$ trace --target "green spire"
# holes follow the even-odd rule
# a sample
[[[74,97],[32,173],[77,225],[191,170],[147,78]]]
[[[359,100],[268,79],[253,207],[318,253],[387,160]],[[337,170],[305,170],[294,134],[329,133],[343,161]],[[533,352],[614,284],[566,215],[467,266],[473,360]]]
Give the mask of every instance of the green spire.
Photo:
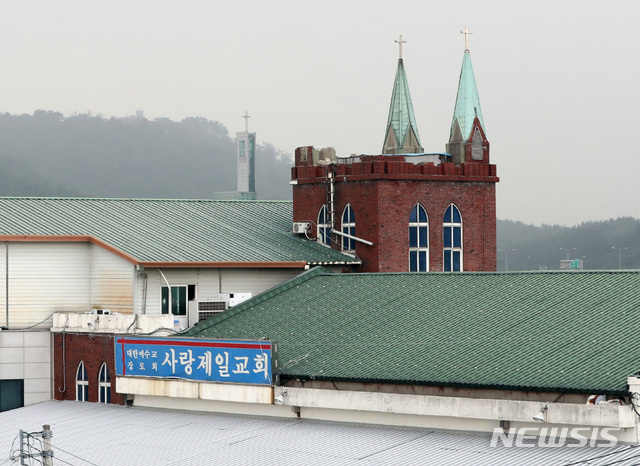
[[[412,153],[416,153],[423,152],[420,142],[411,98],[402,58],[398,59],[398,65],[391,100],[383,150],[383,153],[391,154]]]
[[[464,140],[468,142],[471,133],[475,117],[477,117],[482,127],[483,131],[485,130],[478,92],[471,62],[469,50],[465,50],[459,82],[459,84],[450,135],[453,136],[456,126],[457,121]]]

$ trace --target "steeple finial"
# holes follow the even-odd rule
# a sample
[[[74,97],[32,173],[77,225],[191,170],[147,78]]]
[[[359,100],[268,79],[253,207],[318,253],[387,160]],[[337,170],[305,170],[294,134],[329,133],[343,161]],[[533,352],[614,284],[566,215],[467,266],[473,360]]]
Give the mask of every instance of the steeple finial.
[[[248,132],[248,120],[250,117],[247,110],[245,110],[245,115],[244,113],[243,117],[245,120],[245,132]]]
[[[465,27],[464,31],[460,31],[461,33],[465,35],[465,51],[469,51],[469,35],[473,33],[469,30],[468,26],[465,25]]]
[[[399,44],[399,59],[402,59],[402,44],[407,42],[402,39],[402,35],[399,35],[399,39],[394,41],[394,42]]]

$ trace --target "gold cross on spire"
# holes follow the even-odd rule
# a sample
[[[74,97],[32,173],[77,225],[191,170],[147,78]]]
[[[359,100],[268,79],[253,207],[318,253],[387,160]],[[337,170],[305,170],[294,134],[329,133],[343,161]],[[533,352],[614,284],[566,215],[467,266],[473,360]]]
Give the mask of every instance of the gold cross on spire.
[[[399,44],[399,59],[402,59],[402,44],[407,42],[403,40],[402,39],[402,35],[399,35],[399,39],[394,42]]]
[[[247,110],[245,110],[245,115],[243,115],[243,117],[245,120],[245,132],[248,132],[248,120],[250,117]]]
[[[465,30],[460,32],[465,35],[465,51],[468,51],[469,49],[469,35],[473,33],[469,30],[468,26],[465,25]]]

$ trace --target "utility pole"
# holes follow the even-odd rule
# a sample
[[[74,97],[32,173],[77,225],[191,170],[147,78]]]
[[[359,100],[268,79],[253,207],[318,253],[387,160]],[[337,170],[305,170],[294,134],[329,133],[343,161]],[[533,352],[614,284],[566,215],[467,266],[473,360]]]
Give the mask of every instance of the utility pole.
[[[50,425],[44,425],[42,435],[43,439],[44,449],[42,454],[44,459],[44,466],[53,466],[53,452],[51,448],[51,444],[52,432],[50,429]]]
[[[33,458],[40,462],[40,461],[35,458],[40,456],[44,459],[41,462],[45,466],[53,466],[53,452],[51,448],[51,439],[53,434],[50,428],[50,425],[43,425],[43,432],[31,433],[21,430],[19,431],[20,441],[20,465],[26,465],[25,458]],[[35,437],[42,437],[43,441],[43,450],[36,453],[31,452],[32,445],[30,443],[29,439]]]
[[[619,248],[611,246],[613,247],[611,248],[618,251],[618,268],[620,271],[621,267],[621,251],[623,250],[627,250],[628,248],[629,247]]]

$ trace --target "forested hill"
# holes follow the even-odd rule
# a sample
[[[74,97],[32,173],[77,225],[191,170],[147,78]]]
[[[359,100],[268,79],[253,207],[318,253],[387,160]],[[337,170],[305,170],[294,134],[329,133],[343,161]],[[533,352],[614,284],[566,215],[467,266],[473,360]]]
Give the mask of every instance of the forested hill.
[[[499,220],[497,225],[498,271],[536,270],[543,268],[550,270],[560,269],[560,260],[573,259],[582,259],[585,270],[624,269],[640,269],[640,220],[629,217],[586,223],[571,227],[542,225],[536,226],[505,220]]]
[[[176,122],[164,118],[149,120],[140,115],[128,118],[107,118],[85,114],[64,117],[60,112],[37,111],[32,115],[0,114],[0,196],[108,197],[157,198],[211,198],[215,192],[236,191],[236,141],[220,123],[202,118],[189,118]],[[516,270],[559,269],[561,259],[582,259],[585,269],[617,269],[619,256],[621,268],[640,268],[640,221],[629,217],[599,222],[589,222],[573,227],[528,225],[507,220],[499,220],[497,226],[498,270]],[[266,143],[256,147],[256,187],[259,199],[291,199],[290,174],[291,156]]]
[[[188,118],[176,123],[166,118],[149,120],[141,116],[126,118],[106,118],[85,114],[64,117],[61,113],[40,110],[31,115],[0,114],[0,196],[50,196],[160,198],[211,198],[214,192],[236,191],[236,141],[220,123],[202,118]],[[291,155],[266,144],[256,146],[256,188],[259,199],[291,199],[290,179]]]

